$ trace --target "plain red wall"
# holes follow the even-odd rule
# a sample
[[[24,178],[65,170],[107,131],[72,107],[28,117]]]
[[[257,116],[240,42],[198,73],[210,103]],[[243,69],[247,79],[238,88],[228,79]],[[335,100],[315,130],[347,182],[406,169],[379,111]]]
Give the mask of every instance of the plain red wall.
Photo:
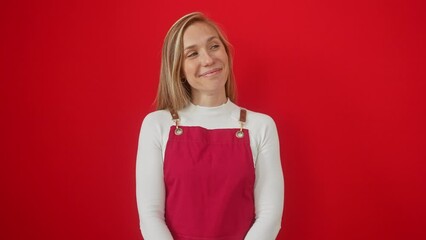
[[[424,1],[384,1],[372,0],[350,1],[202,1],[10,1],[0,2],[1,50],[1,96],[0,239],[85,239],[92,240],[141,239],[135,199],[135,158],[140,124],[144,116],[151,110],[157,87],[162,41],[170,25],[182,15],[195,10],[202,11],[222,25],[235,49],[235,70],[239,88],[239,104],[253,110],[267,113],[275,119],[279,130],[283,166],[285,174],[285,210],[282,229],[278,239],[294,240],[323,239],[426,239],[426,108],[425,104],[426,22]]]

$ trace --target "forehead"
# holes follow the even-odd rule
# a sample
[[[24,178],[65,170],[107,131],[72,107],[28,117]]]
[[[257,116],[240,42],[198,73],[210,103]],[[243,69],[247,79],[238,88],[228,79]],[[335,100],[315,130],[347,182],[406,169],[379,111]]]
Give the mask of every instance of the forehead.
[[[218,34],[214,28],[210,25],[204,22],[196,22],[187,27],[183,35],[183,43],[184,47],[194,45],[199,45],[207,42],[208,39],[214,36],[218,37]]]

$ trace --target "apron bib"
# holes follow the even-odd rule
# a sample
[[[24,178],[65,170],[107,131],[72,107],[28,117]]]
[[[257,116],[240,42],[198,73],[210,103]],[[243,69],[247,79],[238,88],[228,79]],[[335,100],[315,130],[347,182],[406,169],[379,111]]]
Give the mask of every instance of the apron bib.
[[[240,115],[241,128],[240,129],[220,129],[210,130],[200,127],[178,126],[178,116],[176,112],[171,114],[177,125],[171,127],[165,153],[164,166],[164,178],[166,189],[165,218],[167,225],[175,240],[243,240],[255,220],[254,197],[254,189],[255,173],[253,159],[250,144],[248,130],[242,128],[242,125],[245,121],[245,112]]]

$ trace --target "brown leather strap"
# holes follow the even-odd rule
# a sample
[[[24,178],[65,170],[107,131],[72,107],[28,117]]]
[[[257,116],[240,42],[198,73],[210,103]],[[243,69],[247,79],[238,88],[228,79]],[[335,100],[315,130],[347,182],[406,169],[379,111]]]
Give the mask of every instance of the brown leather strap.
[[[172,109],[171,111],[170,109],[171,117],[172,115],[172,120],[175,121],[179,120],[179,116],[177,112],[178,111],[176,111]]]
[[[182,135],[183,131],[183,129],[179,127],[179,120],[180,122],[179,116],[177,112],[178,111],[172,110],[170,110],[171,116],[172,116],[172,120],[175,124],[175,132],[174,130],[175,135]]]
[[[240,116],[239,121],[243,123],[247,122],[246,121],[246,116],[247,112],[246,109],[241,109],[240,112]]]

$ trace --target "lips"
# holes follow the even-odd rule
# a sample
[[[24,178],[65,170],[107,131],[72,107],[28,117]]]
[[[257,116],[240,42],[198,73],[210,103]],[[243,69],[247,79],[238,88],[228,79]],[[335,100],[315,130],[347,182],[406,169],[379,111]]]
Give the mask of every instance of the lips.
[[[209,70],[199,75],[201,76],[199,77],[208,76],[214,75],[222,70],[222,68],[216,68]]]

